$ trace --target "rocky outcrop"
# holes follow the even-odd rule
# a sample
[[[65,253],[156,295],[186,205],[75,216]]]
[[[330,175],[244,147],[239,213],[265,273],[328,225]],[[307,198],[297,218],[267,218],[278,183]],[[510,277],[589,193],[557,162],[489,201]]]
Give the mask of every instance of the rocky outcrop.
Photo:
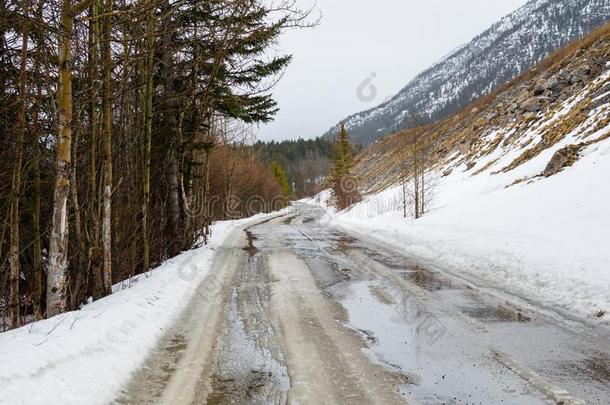
[[[582,82],[587,80],[591,74],[592,70],[591,66],[585,65],[581,65],[572,72],[570,76],[570,82],[573,83],[577,83]]]
[[[506,173],[532,160],[549,148],[553,148],[552,157],[541,172],[530,174],[534,176],[547,177],[555,175],[578,160],[582,149],[610,137],[610,67],[610,23],[602,29],[538,64],[536,68],[525,73],[496,95],[480,99],[469,107],[444,120],[418,129],[418,135],[427,138],[434,148],[430,151],[442,175],[446,176],[458,170],[472,170],[485,156],[496,155],[477,171],[489,170],[490,174]],[[388,169],[401,159],[400,148],[402,136],[412,131],[405,130],[378,142],[359,158],[356,173],[368,190],[380,190],[392,184],[395,178],[387,174],[393,171]],[[570,146],[556,146],[570,136]],[[498,158],[498,154],[505,155],[511,159]]]
[[[543,172],[543,176],[548,177],[552,176],[562,171],[564,168],[572,166],[579,159],[579,153],[582,148],[582,145],[570,145],[559,150],[553,155],[547,166]]]
[[[542,98],[540,97],[532,97],[522,102],[520,106],[521,110],[528,112],[538,112],[542,110],[544,106],[544,102]]]
[[[556,92],[561,90],[563,86],[562,85],[559,79],[558,75],[554,75],[544,82],[543,86],[544,90],[552,92]]]

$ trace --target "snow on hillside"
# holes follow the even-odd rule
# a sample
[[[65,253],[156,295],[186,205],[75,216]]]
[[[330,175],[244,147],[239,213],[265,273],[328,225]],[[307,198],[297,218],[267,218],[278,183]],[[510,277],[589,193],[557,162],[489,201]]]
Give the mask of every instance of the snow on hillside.
[[[593,144],[581,151],[581,158],[573,166],[551,177],[534,177],[544,170],[553,153],[572,141],[577,129],[561,142],[520,166],[506,173],[492,174],[520,153],[519,149],[503,150],[502,146],[469,169],[464,162],[449,175],[438,179],[432,211],[419,220],[403,219],[399,187],[392,187],[368,197],[348,211],[330,215],[330,223],[375,238],[428,264],[434,265],[488,287],[503,290],[560,312],[610,324],[610,248],[610,214],[608,206],[610,199],[610,138]],[[590,136],[594,138],[610,131],[608,126]],[[534,178],[528,182],[508,186],[523,178]]]
[[[389,101],[372,109],[355,114],[343,120],[355,141],[368,145],[383,136],[412,125],[410,113],[416,110],[421,117],[436,121],[456,112],[481,96],[489,93],[500,85],[515,77],[569,42],[587,34],[610,18],[610,0],[532,0],[516,11],[502,19],[487,30],[416,77]],[[335,125],[324,135],[331,138],[338,132],[339,125]]]
[[[213,226],[213,237],[208,245],[182,254],[166,262],[147,275],[141,275],[129,282],[118,284],[112,289],[116,292],[110,296],[87,305],[80,310],[66,313],[0,334],[0,404],[14,405],[21,404],[33,405],[49,403],[51,397],[54,403],[71,404],[104,404],[112,400],[133,371],[140,366],[163,333],[177,318],[195,292],[197,287],[211,271],[221,270],[210,268],[215,251],[231,232],[253,219],[240,221],[219,222]]]

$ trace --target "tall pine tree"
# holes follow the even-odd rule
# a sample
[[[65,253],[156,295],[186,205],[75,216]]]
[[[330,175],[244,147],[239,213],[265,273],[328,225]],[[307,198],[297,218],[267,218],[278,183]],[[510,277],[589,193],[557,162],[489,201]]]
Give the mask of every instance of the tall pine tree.
[[[357,179],[351,173],[354,164],[352,147],[349,138],[349,134],[346,129],[344,124],[342,124],[335,145],[335,152],[334,163],[330,178],[335,205],[340,209],[347,208],[361,199],[358,189]]]
[[[292,190],[290,185],[285,171],[281,164],[276,161],[273,161],[271,166],[271,170],[273,175],[277,180],[282,190],[283,197],[287,198],[292,195]]]
[[[343,177],[349,175],[354,164],[352,147],[349,138],[349,134],[346,129],[344,124],[342,124],[335,144],[335,150],[334,163],[331,175],[331,180],[334,182],[341,179]]]

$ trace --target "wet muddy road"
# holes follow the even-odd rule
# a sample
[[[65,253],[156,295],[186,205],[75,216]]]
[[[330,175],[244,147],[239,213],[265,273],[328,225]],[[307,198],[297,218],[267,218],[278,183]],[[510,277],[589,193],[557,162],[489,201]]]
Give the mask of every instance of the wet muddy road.
[[[607,332],[533,307],[522,300],[482,290],[475,285],[415,261],[368,240],[359,239],[326,225],[321,209],[300,205],[292,212],[236,232],[217,254],[213,272],[200,287],[195,299],[115,403],[217,404],[284,403],[323,404],[413,403],[490,404],[606,404],[610,403],[610,338]]]

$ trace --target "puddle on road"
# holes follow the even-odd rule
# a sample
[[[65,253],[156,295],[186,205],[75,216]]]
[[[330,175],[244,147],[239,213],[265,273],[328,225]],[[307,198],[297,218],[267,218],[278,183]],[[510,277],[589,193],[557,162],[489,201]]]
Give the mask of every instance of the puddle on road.
[[[520,310],[511,308],[507,306],[503,305],[476,304],[471,306],[463,307],[462,312],[466,315],[481,320],[491,322],[527,322],[531,321],[531,318],[521,312]]]
[[[257,237],[253,235],[251,231],[247,230],[245,232],[247,236],[248,244],[247,246],[242,249],[248,253],[250,257],[252,257],[259,251],[254,245],[254,240],[257,240]]]
[[[379,341],[372,331],[367,330],[355,327],[346,321],[341,321],[342,325],[358,334],[366,343],[369,348],[372,346],[377,345]]]
[[[351,268],[344,267],[340,267],[337,263],[333,263],[331,266],[332,270],[338,273],[338,274],[341,278],[344,281],[348,281],[352,279],[352,275],[353,271]]]
[[[221,378],[215,375],[212,379],[212,391],[207,400],[207,404],[212,405],[242,403],[249,403],[258,398],[264,397],[265,388],[274,383],[271,372],[256,370],[251,370],[236,378]]]
[[[353,244],[357,243],[357,240],[349,237],[339,237],[341,238],[336,238],[332,239],[335,245],[335,249],[341,253],[347,255],[349,250],[353,248],[354,248]]]
[[[185,336],[181,334],[177,334],[172,338],[167,346],[163,348],[163,350],[169,353],[179,353],[185,350],[187,346],[187,341]]]
[[[346,235],[340,235],[342,236],[337,236],[332,239],[332,240],[340,243],[341,244],[349,245],[353,245],[357,243],[358,241],[357,239]]]
[[[403,256],[391,254],[392,253],[385,254],[369,249],[362,245],[358,239],[339,232],[331,231],[328,232],[329,240],[333,242],[333,248],[337,251],[349,256],[349,250],[355,250],[361,252],[369,259],[382,265],[392,270],[406,280],[422,288],[427,291],[432,292],[447,289],[454,289],[459,288],[448,279],[409,261]],[[366,263],[361,264],[366,266]]]
[[[449,280],[439,277],[432,272],[419,266],[415,265],[413,269],[406,270],[400,272],[401,276],[406,280],[411,282],[428,291],[432,292],[447,289],[454,289],[454,287]]]
[[[232,287],[224,334],[220,336],[215,348],[215,371],[210,378],[211,391],[207,396],[206,404],[251,404],[282,403],[290,386],[290,381],[281,350],[268,321],[262,314],[264,303],[256,300],[260,293],[242,295],[245,285]],[[256,279],[244,280],[248,285]]]
[[[366,249],[364,253],[373,260],[385,266],[386,267],[398,272],[411,269],[413,267],[411,263],[407,262],[407,261],[404,257],[385,255],[383,255],[375,251],[370,250]]]
[[[285,218],[282,222],[287,225],[290,225],[292,221],[297,217],[295,216],[290,216],[286,218]]]

